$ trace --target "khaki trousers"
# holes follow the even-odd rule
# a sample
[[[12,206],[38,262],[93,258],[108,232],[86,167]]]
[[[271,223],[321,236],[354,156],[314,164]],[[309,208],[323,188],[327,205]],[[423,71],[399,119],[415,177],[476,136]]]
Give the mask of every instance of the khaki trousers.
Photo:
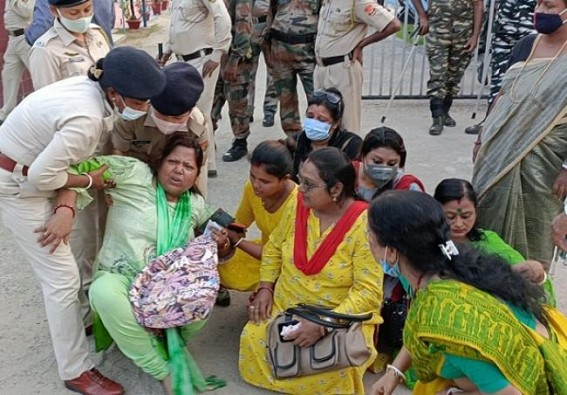
[[[21,80],[24,69],[29,67],[29,56],[31,49],[30,45],[26,42],[24,34],[18,37],[8,36],[8,44],[3,59],[4,63],[1,75],[2,75],[3,96],[4,103],[0,111],[0,121],[4,121],[17,104],[18,100],[18,94]]]
[[[0,169],[0,212],[4,226],[12,235],[31,265],[41,284],[50,333],[60,376],[62,380],[74,379],[86,371],[92,369],[94,365],[89,356],[89,349],[80,312],[79,292],[81,283],[78,267],[69,245],[61,244],[53,254],[49,254],[49,248],[43,248],[37,243],[34,229],[43,226],[52,215],[53,204],[45,192],[38,192],[26,186],[26,178]]]
[[[342,123],[343,128],[354,133],[361,134],[361,102],[363,78],[363,72],[362,65],[357,61],[353,62],[346,57],[344,62],[329,66],[323,66],[318,63],[315,68],[314,75],[314,86],[315,90],[322,89],[335,88],[339,90],[343,96],[344,108]]]
[[[211,76],[203,78],[204,88],[202,95],[196,105],[205,114],[207,123],[207,130],[209,143],[207,151],[207,159],[206,166],[203,166],[203,170],[206,174],[208,169],[213,170],[217,170],[216,159],[216,154],[214,133],[211,120],[211,113],[214,97],[215,88],[220,70],[220,63]],[[208,55],[186,62],[193,66],[202,74],[203,65],[210,59],[210,55]],[[206,192],[201,191],[206,195]]]

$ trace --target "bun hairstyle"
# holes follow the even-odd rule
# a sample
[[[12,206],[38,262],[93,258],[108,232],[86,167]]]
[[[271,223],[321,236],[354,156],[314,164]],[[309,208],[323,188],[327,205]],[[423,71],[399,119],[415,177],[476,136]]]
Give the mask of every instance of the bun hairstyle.
[[[458,245],[456,253],[448,254],[446,248],[450,239],[450,228],[441,204],[432,197],[424,193],[415,191],[387,191],[372,202],[368,212],[369,228],[374,234],[379,244],[396,249],[413,272],[422,275],[438,275],[443,278],[450,278],[470,285],[510,304],[534,314],[543,324],[546,320],[540,303],[544,300],[544,293],[541,287],[531,283],[511,268],[507,262],[498,256],[484,254],[467,243]]]
[[[103,75],[104,62],[104,58],[101,58],[96,61],[95,65],[94,65],[90,67],[87,74],[89,79],[98,82],[102,79]]]

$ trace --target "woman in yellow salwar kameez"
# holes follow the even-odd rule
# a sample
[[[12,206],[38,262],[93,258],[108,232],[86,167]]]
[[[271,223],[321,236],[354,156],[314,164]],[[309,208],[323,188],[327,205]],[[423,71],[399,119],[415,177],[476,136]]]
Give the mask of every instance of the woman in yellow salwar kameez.
[[[501,258],[495,255],[484,255],[475,248],[465,244],[456,247],[451,240],[450,227],[440,204],[427,194],[410,191],[396,191],[385,194],[374,201],[369,209],[369,241],[374,258],[388,265],[408,281],[415,291],[404,329],[404,346],[419,379],[413,393],[427,395],[459,393],[468,394],[530,395],[567,394],[567,318],[551,307],[542,305],[543,289],[525,279]],[[386,373],[373,387],[372,395],[391,394],[404,377],[402,370],[407,367],[394,364],[388,366]]]
[[[351,163],[338,149],[329,147],[314,151],[309,156],[299,172],[300,181],[298,197],[288,205],[280,223],[271,236],[263,251],[260,273],[261,283],[249,305],[249,321],[241,334],[239,366],[241,376],[247,383],[274,391],[293,394],[364,394],[363,377],[365,371],[377,354],[373,346],[374,326],[381,322],[379,311],[382,298],[382,269],[373,261],[366,238],[366,203],[354,200],[354,187],[355,173]],[[351,314],[374,313],[372,319],[364,323],[363,332],[369,348],[373,350],[370,358],[363,366],[280,380],[273,376],[266,349],[268,324],[280,312],[301,303],[314,304],[333,308],[335,312]],[[326,333],[322,326],[299,319],[301,327],[288,337],[301,347],[311,346]]]
[[[473,184],[479,196],[478,215],[479,226],[497,233],[509,244],[526,258],[550,264],[553,248],[549,227],[552,220],[562,209],[562,200],[567,194],[567,100],[567,0],[539,0],[535,10],[534,26],[540,34],[527,36],[518,42],[512,52],[509,69],[504,77],[501,90],[487,119],[482,134],[477,143],[481,145],[473,170]]]
[[[244,186],[242,197],[235,215],[235,222],[248,228],[255,223],[261,233],[261,238],[256,240],[248,240],[243,238],[235,232],[229,232],[231,243],[237,248],[234,255],[219,267],[222,289],[216,303],[225,306],[230,302],[228,289],[240,291],[254,291],[260,282],[260,260],[263,247],[267,242],[272,232],[281,220],[286,204],[295,198],[298,188],[291,178],[293,163],[291,155],[287,147],[282,142],[269,140],[261,143],[254,149],[250,158],[250,175]]]

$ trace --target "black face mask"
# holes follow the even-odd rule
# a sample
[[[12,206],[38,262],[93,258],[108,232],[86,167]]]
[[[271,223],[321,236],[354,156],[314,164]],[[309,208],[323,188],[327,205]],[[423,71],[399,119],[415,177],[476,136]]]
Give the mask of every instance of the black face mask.
[[[561,15],[567,11],[567,9],[558,14],[538,13],[534,13],[534,26],[537,32],[544,34],[549,34],[553,33],[559,29],[563,24],[567,22],[562,20]]]

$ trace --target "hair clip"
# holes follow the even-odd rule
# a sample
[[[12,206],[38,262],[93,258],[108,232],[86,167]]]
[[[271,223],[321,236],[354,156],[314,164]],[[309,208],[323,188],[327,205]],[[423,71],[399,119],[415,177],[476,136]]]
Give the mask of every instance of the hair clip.
[[[96,68],[96,66],[91,66],[89,69],[89,73],[98,81],[102,77],[103,73],[103,69]]]
[[[439,246],[443,254],[448,260],[452,260],[452,257],[455,256],[459,255],[459,252],[456,246],[451,239],[444,244],[439,244]]]

